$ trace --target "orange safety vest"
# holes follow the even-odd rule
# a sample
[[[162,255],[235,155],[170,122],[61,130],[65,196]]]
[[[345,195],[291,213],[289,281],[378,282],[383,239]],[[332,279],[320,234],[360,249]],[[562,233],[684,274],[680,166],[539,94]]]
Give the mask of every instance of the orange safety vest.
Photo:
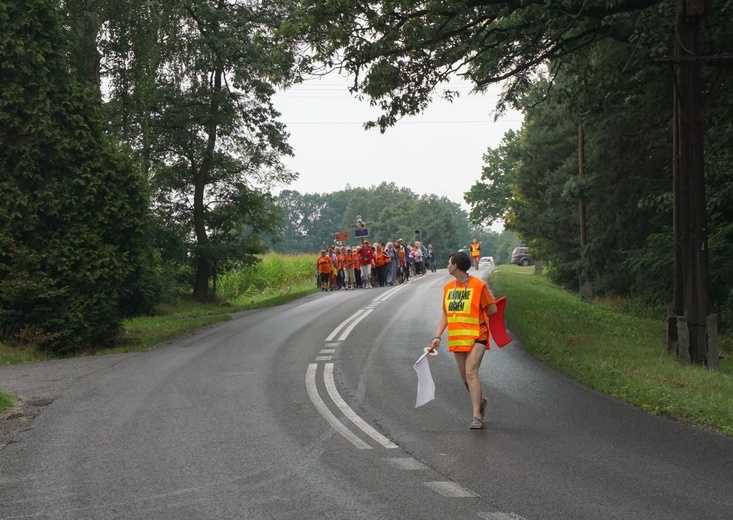
[[[475,243],[477,244],[470,243],[471,256],[475,257],[476,256],[480,256],[480,243]]]
[[[495,302],[484,281],[470,275],[465,283],[460,284],[456,281],[451,281],[444,286],[443,301],[443,310],[446,314],[448,333],[448,349],[452,352],[466,352],[471,350],[477,339],[487,339],[486,349],[489,348],[488,336],[489,332],[486,322],[487,318],[486,307]]]

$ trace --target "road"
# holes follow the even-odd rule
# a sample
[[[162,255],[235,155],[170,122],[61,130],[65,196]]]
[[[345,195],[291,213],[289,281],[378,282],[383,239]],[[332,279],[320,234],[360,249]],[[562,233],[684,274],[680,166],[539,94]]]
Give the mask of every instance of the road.
[[[435,401],[415,409],[417,379],[412,365],[432,337],[439,314],[440,287],[450,279],[444,270],[398,287],[316,294],[281,307],[236,314],[232,320],[146,352],[0,368],[0,388],[51,403],[0,452],[0,518],[99,519],[415,519],[473,518],[494,520],[585,519],[730,519],[733,515],[733,440],[648,414],[582,386],[536,362],[517,342],[487,352],[481,373],[489,403],[485,430],[469,430],[471,407],[451,356],[443,350],[429,361],[437,389]]]

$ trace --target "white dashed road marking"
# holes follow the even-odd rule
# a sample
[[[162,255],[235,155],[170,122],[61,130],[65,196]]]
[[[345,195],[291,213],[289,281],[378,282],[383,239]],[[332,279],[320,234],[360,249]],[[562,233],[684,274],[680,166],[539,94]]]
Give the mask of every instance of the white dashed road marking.
[[[317,361],[328,361],[332,359],[332,356],[318,356],[314,359]]]
[[[476,514],[481,518],[488,520],[526,520],[520,516],[513,513],[493,512],[480,512]]]
[[[430,469],[426,465],[412,458],[408,457],[404,457],[402,458],[389,458],[385,459],[391,464],[397,467],[398,469],[411,471],[418,470],[425,470]]]
[[[444,481],[440,482],[426,482],[423,484],[442,495],[447,497],[462,498],[475,498],[479,496],[477,494],[463,487],[456,483],[448,481]]]

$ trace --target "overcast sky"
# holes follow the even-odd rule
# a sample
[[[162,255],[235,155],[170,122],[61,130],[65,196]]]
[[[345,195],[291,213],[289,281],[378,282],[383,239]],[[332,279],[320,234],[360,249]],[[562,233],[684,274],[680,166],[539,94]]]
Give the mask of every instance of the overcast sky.
[[[470,85],[460,81],[450,86],[462,95],[451,103],[437,98],[423,115],[404,119],[381,135],[377,129],[365,131],[362,123],[379,114],[379,110],[353,98],[346,89],[346,82],[338,77],[329,77],[319,80],[313,80],[276,95],[273,101],[281,115],[280,120],[287,125],[295,155],[283,161],[292,170],[300,174],[299,179],[286,188],[304,193],[326,193],[344,189],[347,185],[366,188],[387,181],[409,189],[418,194],[433,194],[444,196],[468,209],[462,196],[481,177],[482,156],[489,147],[499,146],[505,131],[521,127],[521,113],[511,112],[495,123],[492,119],[500,87],[493,87],[484,95],[469,95]]]

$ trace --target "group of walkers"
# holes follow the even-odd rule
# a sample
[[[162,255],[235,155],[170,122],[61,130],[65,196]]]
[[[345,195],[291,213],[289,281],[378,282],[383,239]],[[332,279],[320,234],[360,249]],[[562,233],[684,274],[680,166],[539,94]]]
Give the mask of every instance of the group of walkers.
[[[367,239],[359,246],[331,246],[321,251],[316,263],[318,277],[317,282],[322,291],[391,286],[405,282],[412,276],[420,276],[436,271],[436,255],[431,244],[426,247],[419,241],[415,241],[414,245],[410,245],[400,239],[394,242],[381,243],[376,242],[372,245]]]

